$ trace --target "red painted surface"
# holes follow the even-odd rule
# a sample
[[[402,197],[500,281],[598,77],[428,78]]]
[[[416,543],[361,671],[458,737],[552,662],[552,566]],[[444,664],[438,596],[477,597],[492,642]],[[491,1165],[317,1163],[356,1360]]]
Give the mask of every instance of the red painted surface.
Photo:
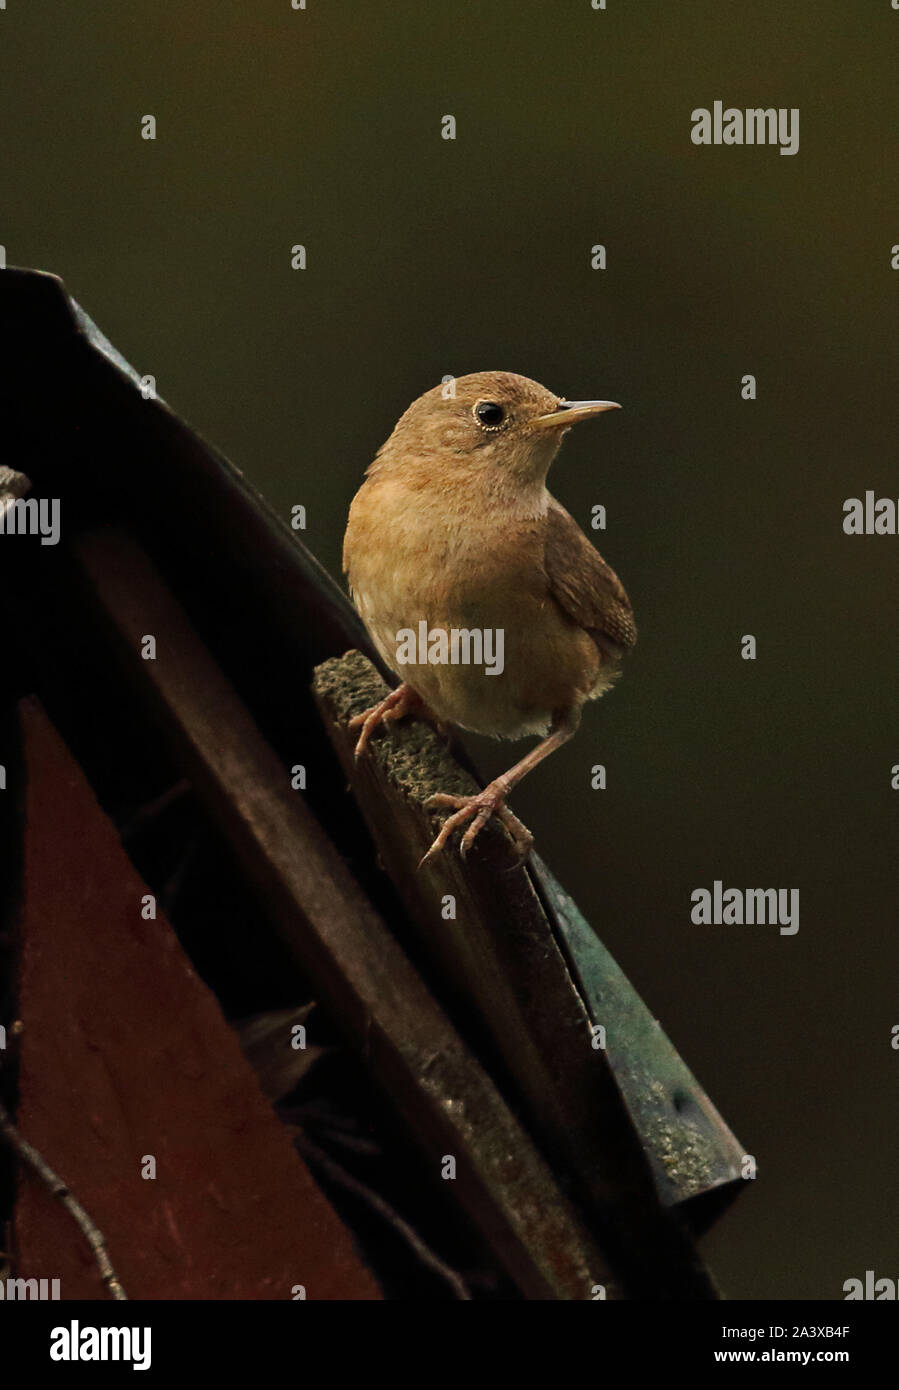
[[[19,1009],[22,1021],[19,1127],[69,1185],[106,1237],[109,1254],[130,1299],[291,1299],[293,1285],[304,1285],[308,1299],[377,1299],[380,1291],[354,1251],[350,1236],[315,1183],[265,1099],[215,999],[193,971],[164,916],[145,922],[139,913],[147,889],[131,865],[84,777],[40,707],[30,700],[22,706],[27,772],[25,894]],[[61,1278],[61,1298],[107,1298],[84,1239],[60,1204],[24,1169],[14,1218],[19,1277]],[[141,1177],[145,1154],[156,1157],[156,1180]]]

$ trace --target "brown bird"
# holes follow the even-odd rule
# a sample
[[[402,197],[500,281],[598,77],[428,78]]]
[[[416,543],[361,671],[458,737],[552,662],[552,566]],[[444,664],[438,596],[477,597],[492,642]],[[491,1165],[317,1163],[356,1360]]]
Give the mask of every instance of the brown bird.
[[[621,657],[637,640],[632,608],[622,584],[569,514],[547,490],[546,477],[567,428],[617,406],[610,401],[567,401],[517,373],[486,372],[467,375],[431,389],[410,405],[377,455],[351,505],[342,556],[353,600],[381,656],[403,684],[350,723],[360,730],[355,756],[361,756],[376,726],[414,713],[438,723],[503,738],[545,735],[539,745],[473,797],[435,794],[426,805],[451,811],[422,863],[443,849],[454,829],[469,823],[460,843],[463,857],[490,816],[499,816],[525,858],[534,839],[504,803],[510,791],[533,767],[575,734],[584,703],[605,693],[619,672]]]

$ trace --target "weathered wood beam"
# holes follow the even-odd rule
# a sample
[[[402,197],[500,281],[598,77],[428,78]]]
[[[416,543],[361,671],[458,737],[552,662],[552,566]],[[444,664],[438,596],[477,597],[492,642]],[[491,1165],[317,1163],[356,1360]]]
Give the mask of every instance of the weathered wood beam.
[[[660,1204],[649,1158],[636,1131],[604,1049],[596,1046],[590,1018],[526,870],[517,866],[512,842],[497,823],[488,824],[465,863],[453,844],[437,859],[417,868],[441,821],[422,804],[436,791],[470,794],[478,788],[430,725],[414,719],[392,727],[370,742],[368,754],[357,762],[347,720],[385,695],[384,682],[363,655],[352,652],[318,667],[314,686],[326,727],[366,819],[386,871],[400,891],[423,946],[442,975],[454,984],[461,1009],[472,1005],[480,1031],[515,1084],[515,1097],[555,1165],[573,1178],[578,1195],[598,1222],[605,1248],[612,1249],[632,1291],[642,1297],[715,1297],[714,1290],[677,1215]],[[606,1020],[606,1032],[616,1030],[614,1020]]]
[[[146,555],[123,533],[113,530],[84,536],[73,548],[98,605],[113,628],[120,659],[167,732],[176,758],[259,889],[288,948],[419,1143],[438,1183],[444,1156],[454,1156],[457,1174],[449,1189],[523,1293],[535,1299],[592,1299],[595,1285],[604,1285],[610,1298],[621,1294],[611,1264],[582,1223],[541,1155],[360,889],[304,802],[302,791],[292,791],[290,771],[274,754]],[[142,639],[156,636],[156,659],[141,660]]]

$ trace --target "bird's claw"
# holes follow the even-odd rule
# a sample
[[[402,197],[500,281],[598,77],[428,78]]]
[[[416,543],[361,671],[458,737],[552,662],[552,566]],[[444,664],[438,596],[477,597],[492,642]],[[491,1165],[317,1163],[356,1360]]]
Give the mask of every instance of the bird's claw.
[[[361,731],[354,750],[354,757],[357,761],[364,752],[374,731],[380,724],[395,721],[410,713],[416,706],[416,701],[405,686],[400,686],[388,694],[384,699],[348,720],[347,729],[352,732],[358,729]]]
[[[482,828],[493,816],[497,816],[504,826],[517,849],[517,859],[512,868],[517,868],[525,862],[533,844],[533,837],[524,825],[504,803],[505,788],[491,785],[475,795],[463,796],[446,793],[434,793],[424,804],[427,810],[450,809],[454,811],[445,821],[429,849],[419,863],[419,868],[432,861],[445,847],[453,831],[471,821],[460,842],[460,857],[465,860]]]
[[[384,699],[351,718],[346,726],[350,732],[361,731],[354,750],[354,757],[357,761],[365,751],[372,735],[379,725],[394,722],[413,714],[431,722],[442,736],[449,738],[451,731],[449,726],[436,718],[423,699],[408,685],[403,684],[388,694]]]

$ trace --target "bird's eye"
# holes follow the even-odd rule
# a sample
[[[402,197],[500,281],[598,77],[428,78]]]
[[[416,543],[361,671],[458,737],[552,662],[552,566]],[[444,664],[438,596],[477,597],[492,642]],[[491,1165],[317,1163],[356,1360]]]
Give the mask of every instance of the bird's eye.
[[[505,411],[502,405],[492,401],[478,401],[474,408],[474,413],[478,421],[486,427],[497,427],[502,423],[505,417]]]

